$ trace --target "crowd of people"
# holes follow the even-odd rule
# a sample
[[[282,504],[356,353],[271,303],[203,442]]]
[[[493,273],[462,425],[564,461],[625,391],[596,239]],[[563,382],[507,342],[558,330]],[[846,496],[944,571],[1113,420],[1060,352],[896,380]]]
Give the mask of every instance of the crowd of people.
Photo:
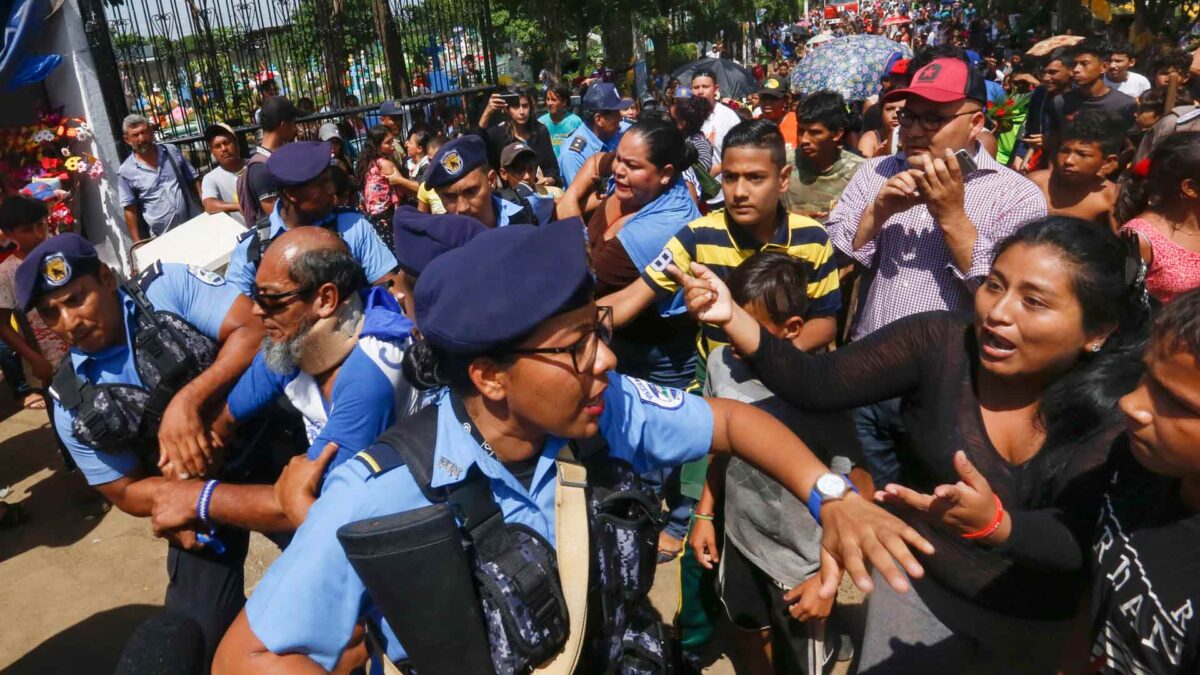
[[[118,509],[149,520],[170,546],[166,609],[131,638],[119,672],[355,672],[368,662],[422,672],[698,673],[721,625],[728,626],[737,673],[826,673],[852,658],[859,673],[1195,673],[1200,667],[1195,535],[1200,523],[1200,142],[1200,57],[1159,36],[1080,35],[1041,55],[1026,53],[1043,36],[965,7],[892,2],[763,30],[758,90],[740,102],[723,97],[718,74],[700,69],[684,81],[655,77],[640,96],[626,96],[602,63],[592,78],[497,90],[468,121],[384,102],[376,127],[355,118],[313,126],[287,97],[264,95],[254,152],[225,124],[205,130],[212,166],[203,174],[136,114],[122,124],[131,153],[118,174],[126,228],[135,240],[161,235],[202,212],[228,214],[247,226],[224,273],[162,262],[125,281],[80,235],[47,233],[42,203],[19,195],[0,202],[0,228],[16,249],[0,266],[0,333],[47,408],[65,460]],[[795,95],[790,74],[819,33],[886,33],[914,51],[887,60],[874,98],[848,101],[834,90]],[[242,592],[249,531],[264,532],[283,549],[248,600]],[[652,581],[679,557],[680,611],[664,623],[646,599]],[[163,627],[193,637],[170,658],[176,669],[144,670],[148,644]],[[837,587],[845,574],[867,594],[865,627],[839,612]],[[19,505],[6,505],[0,527],[20,522]]]

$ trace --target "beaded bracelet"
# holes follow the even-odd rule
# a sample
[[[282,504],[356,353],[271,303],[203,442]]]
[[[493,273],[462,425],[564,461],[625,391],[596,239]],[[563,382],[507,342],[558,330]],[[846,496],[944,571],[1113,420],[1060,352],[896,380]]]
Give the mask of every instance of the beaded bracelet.
[[[221,482],[219,480],[213,479],[207,481],[202,488],[201,492],[198,499],[196,508],[197,512],[197,517],[204,526],[212,531],[212,525],[209,519],[209,513],[212,496],[216,486]]]

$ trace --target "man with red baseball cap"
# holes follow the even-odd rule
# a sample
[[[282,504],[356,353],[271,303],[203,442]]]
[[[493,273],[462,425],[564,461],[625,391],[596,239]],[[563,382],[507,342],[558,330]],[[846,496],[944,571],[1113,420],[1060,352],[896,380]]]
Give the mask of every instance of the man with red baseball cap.
[[[976,141],[985,123],[986,88],[981,74],[961,59],[939,57],[916,71],[909,86],[887,92],[883,101],[905,100],[899,116],[899,153],[867,160],[847,185],[826,224],[833,246],[864,268],[888,271],[874,276],[853,322],[852,338],[859,339],[896,320],[915,313],[936,310],[968,311],[972,306],[973,293],[988,269],[995,244],[1027,221],[1046,215],[1046,202],[1036,185],[995,161]],[[894,440],[900,425],[897,399],[857,410],[856,421],[866,461],[877,485],[899,480]],[[965,172],[953,154],[964,149],[978,168]]]

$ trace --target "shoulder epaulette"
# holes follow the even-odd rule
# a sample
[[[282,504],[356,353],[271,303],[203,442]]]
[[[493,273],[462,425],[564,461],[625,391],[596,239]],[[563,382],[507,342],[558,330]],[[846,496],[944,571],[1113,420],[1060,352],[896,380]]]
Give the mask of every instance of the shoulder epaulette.
[[[372,478],[405,464],[405,459],[396,449],[387,444],[378,443],[354,455],[353,459],[356,460],[370,472]]]
[[[156,260],[153,264],[138,274],[135,281],[141,289],[146,290],[153,281],[163,274],[162,261]]]
[[[582,153],[585,148],[587,144],[587,140],[581,136],[576,136],[570,145],[569,150],[580,153]]]
[[[255,228],[250,228],[241,233],[237,238],[237,242],[240,243],[251,237],[255,234]]]

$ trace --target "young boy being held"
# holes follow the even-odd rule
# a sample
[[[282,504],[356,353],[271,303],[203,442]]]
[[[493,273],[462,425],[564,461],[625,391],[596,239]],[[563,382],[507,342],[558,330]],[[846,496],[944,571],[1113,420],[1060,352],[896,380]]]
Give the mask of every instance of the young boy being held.
[[[707,570],[720,563],[720,594],[728,618],[736,628],[735,643],[740,660],[739,673],[758,675],[789,673],[819,675],[832,669],[841,643],[838,634],[825,628],[835,600],[818,598],[821,529],[802,502],[748,463],[735,459],[728,462],[714,461],[695,512],[690,542],[697,559]],[[849,474],[862,494],[870,494],[870,477],[842,454],[858,448],[849,416],[800,412],[778,399],[757,380],[753,372],[728,345],[715,348],[709,357],[705,395],[725,397],[757,405],[783,421],[839,473]],[[733,299],[777,337],[794,340],[800,335],[809,302],[806,293],[810,265],[782,252],[766,250],[754,254],[733,271],[728,281]],[[720,553],[715,523],[723,495],[725,548]]]
[[[1106,225],[1112,225],[1112,211],[1116,202],[1118,191],[1116,184],[1107,178],[1117,170],[1118,157],[1124,137],[1123,123],[1103,111],[1093,110],[1082,113],[1065,128],[1058,151],[1051,168],[1033,172],[1028,176],[1042,191],[1046,198],[1050,215],[1072,216]]]
[[[1200,379],[1200,290],[1191,290],[1175,298],[1159,313],[1145,358],[1146,372],[1138,387],[1119,401],[1127,421],[1127,433],[1113,448],[1109,489],[1103,499],[1093,547],[1093,591],[1090,605],[1081,616],[1080,629],[1087,625],[1088,653],[1080,630],[1068,651],[1063,673],[1153,673],[1163,675],[1200,672]]]

